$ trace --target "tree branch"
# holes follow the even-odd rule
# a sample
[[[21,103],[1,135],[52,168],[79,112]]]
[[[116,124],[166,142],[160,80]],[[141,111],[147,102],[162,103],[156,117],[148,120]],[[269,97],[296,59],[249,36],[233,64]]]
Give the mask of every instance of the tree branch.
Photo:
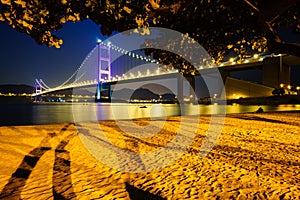
[[[258,24],[262,29],[263,30],[265,30],[267,38],[273,40],[280,42],[280,39],[277,33],[272,27],[265,19],[263,16],[262,11],[247,0],[238,1],[238,2],[242,2],[242,6],[246,8],[246,9],[250,9],[250,11],[254,13],[255,16],[257,16],[257,20]]]
[[[252,12],[257,16],[258,24],[262,29],[266,31],[265,33],[267,38],[269,50],[273,53],[284,53],[292,55],[299,56],[300,58],[300,46],[299,44],[283,42],[280,38],[277,32],[272,28],[271,24],[266,20],[273,17],[273,19],[272,20],[279,15],[283,13],[289,8],[295,4],[293,4],[289,5],[290,1],[284,1],[285,3],[281,2],[280,0],[276,0],[269,3],[271,4],[275,2],[274,6],[269,5],[267,6],[262,10],[253,5],[252,3],[247,0],[243,0],[241,1],[245,8],[251,9]],[[268,7],[269,9],[273,8],[275,10],[265,11]],[[293,3],[299,2],[300,0],[292,0]],[[272,13],[273,11],[277,11],[277,13]],[[283,6],[279,9],[278,6]],[[266,14],[263,12],[267,12]]]
[[[269,41],[268,44],[268,46],[272,53],[280,54],[285,54],[292,55],[300,57],[300,44],[294,43],[289,43],[274,41]]]
[[[260,10],[265,21],[272,22],[278,18],[281,15],[296,4],[300,2],[300,0],[261,0],[259,3],[264,6],[260,6]]]
[[[249,6],[248,7],[252,9],[252,11],[256,13],[258,15],[260,15],[261,14],[259,9],[250,2],[247,0],[243,0],[244,4],[245,6],[245,4]]]
[[[151,13],[155,15],[162,15],[172,13],[172,14],[176,14],[182,11],[185,11],[188,6],[192,4],[192,1],[181,0],[169,6],[160,6],[159,3],[161,1],[157,0],[148,0],[148,2],[149,2],[153,12]]]

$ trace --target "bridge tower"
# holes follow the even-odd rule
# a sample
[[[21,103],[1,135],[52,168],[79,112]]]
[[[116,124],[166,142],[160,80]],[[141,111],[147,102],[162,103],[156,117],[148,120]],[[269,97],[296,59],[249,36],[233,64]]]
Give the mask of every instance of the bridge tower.
[[[105,82],[111,80],[111,60],[110,43],[106,44],[108,45],[103,45],[99,39],[98,42],[98,82],[96,96],[96,102],[110,101],[111,99],[111,88],[110,84]],[[105,89],[107,91],[107,95],[106,96],[103,94]]]
[[[42,91],[43,89],[41,84],[37,79],[35,82],[35,99],[34,100],[35,102],[38,101],[38,97]]]

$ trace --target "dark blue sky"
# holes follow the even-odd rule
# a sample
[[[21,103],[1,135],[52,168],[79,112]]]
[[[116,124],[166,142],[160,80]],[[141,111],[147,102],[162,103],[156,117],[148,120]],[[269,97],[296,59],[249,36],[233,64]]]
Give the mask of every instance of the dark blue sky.
[[[43,79],[50,87],[59,85],[72,75],[81,64],[84,59],[88,54],[96,45],[98,38],[104,39],[100,32],[100,27],[88,20],[82,22],[65,24],[63,28],[57,32],[57,35],[63,39],[64,43],[60,49],[50,48],[45,45],[39,45],[29,36],[24,33],[20,33],[13,29],[3,22],[0,22],[0,47],[1,51],[0,58],[0,84],[22,84],[33,85],[36,78]],[[292,33],[293,29],[289,28],[281,31],[284,40],[299,43],[300,41],[300,36]],[[237,76],[245,80],[252,80],[261,79],[257,75],[257,71],[252,71],[240,72]],[[293,69],[291,75],[293,85],[294,84],[300,85],[300,67]]]
[[[39,45],[29,36],[24,33],[18,32],[2,22],[0,24],[0,42],[1,46],[0,63],[0,84],[24,84],[33,85],[35,78],[41,78],[50,86],[56,86],[63,82],[71,75],[75,72],[89,52],[96,46],[98,38],[103,38],[97,25],[90,21],[87,20],[79,23],[68,23],[56,34],[64,40],[64,43],[60,49],[50,48],[45,45]]]

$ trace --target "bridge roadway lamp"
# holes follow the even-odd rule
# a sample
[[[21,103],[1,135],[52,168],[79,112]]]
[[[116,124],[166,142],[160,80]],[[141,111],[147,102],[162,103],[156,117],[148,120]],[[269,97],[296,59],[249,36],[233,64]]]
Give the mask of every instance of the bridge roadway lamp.
[[[148,63],[138,64],[119,76],[128,77],[126,81],[113,82],[109,79],[106,83],[114,85],[110,104],[95,103],[86,105],[73,104],[74,121],[81,140],[90,153],[102,163],[114,169],[124,172],[130,172],[134,173],[155,171],[169,165],[184,154],[190,147],[199,131],[201,112],[197,103],[198,99],[191,81],[177,72],[169,70],[170,74],[162,73],[155,73],[159,65],[150,59]],[[173,30],[156,27],[148,27],[150,35],[140,34],[143,29],[133,29],[109,37],[111,44],[125,50],[124,54],[116,54],[112,49],[109,63],[113,63],[120,57],[144,48],[157,49],[170,52],[180,56],[190,63],[197,70],[204,81],[209,94],[212,98],[216,93],[219,98],[223,98],[223,105],[211,105],[211,116],[207,133],[198,152],[200,158],[206,157],[218,139],[223,126],[226,114],[225,99],[226,95],[222,78],[218,70],[206,50],[194,40],[186,35]],[[158,84],[168,89],[178,98],[178,104],[173,104],[176,115],[176,126],[167,118],[172,114],[165,104],[153,104],[141,105],[119,102],[129,102],[134,92],[148,84]],[[84,61],[83,67],[78,70],[78,78],[89,80],[99,79],[96,67],[99,66],[98,52],[96,47]],[[154,72],[147,76],[133,79],[129,78],[139,71],[143,74],[147,74],[147,70]],[[195,104],[187,104],[182,100],[185,96],[189,97],[192,94]],[[143,126],[136,122],[136,116],[149,119]],[[97,85],[85,89],[92,93],[97,90]],[[82,90],[74,87],[73,94],[79,94]],[[207,66],[208,61],[212,67],[200,69],[200,66]],[[171,73],[174,78],[166,79]],[[110,120],[109,122],[100,120]]]

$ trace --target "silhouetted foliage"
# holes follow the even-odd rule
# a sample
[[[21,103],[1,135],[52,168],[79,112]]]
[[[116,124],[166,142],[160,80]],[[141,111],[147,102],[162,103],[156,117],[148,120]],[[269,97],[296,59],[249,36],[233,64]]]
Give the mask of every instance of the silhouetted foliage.
[[[77,22],[82,20],[89,19],[100,25],[102,34],[109,35],[114,31],[123,31],[134,28],[139,28],[140,34],[148,34],[147,27],[152,26],[168,28],[179,31],[193,38],[203,46],[209,53],[216,63],[220,62],[228,52],[233,51],[239,55],[238,61],[243,59],[253,52],[260,52],[269,51],[273,53],[284,53],[300,56],[300,45],[296,44],[288,43],[282,40],[276,31],[277,28],[285,26],[293,26],[295,29],[295,33],[299,33],[300,25],[300,0],[290,0],[286,1],[278,0],[234,0],[230,1],[214,0],[169,0],[165,1],[155,0],[138,1],[128,0],[122,0],[118,1],[112,0],[58,0],[32,1],[18,0],[14,1],[8,0],[1,0],[1,11],[0,20],[7,22],[13,28],[29,35],[33,38],[40,44],[44,43],[50,46],[60,47],[63,41],[53,34],[58,30],[62,28],[64,23],[70,22]],[[161,57],[165,52],[156,53],[163,63],[170,56],[177,56],[167,54]],[[179,66],[179,68],[185,67],[185,71],[194,71],[185,64]]]

